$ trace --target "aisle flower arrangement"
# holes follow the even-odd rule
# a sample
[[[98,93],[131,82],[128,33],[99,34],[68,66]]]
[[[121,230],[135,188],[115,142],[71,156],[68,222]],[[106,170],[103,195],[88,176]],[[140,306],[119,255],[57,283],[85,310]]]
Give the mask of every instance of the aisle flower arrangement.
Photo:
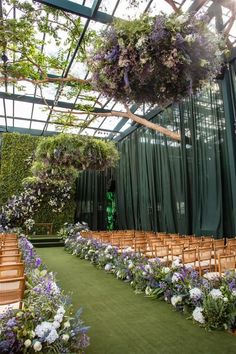
[[[169,303],[177,310],[191,315],[194,321],[203,326],[209,329],[234,329],[236,324],[236,274],[230,272],[217,281],[211,282],[204,278],[200,277],[198,272],[191,268],[181,265],[178,260],[174,261],[169,267],[163,265],[158,258],[151,261],[140,254],[136,253],[129,249],[119,252],[118,248],[95,239],[82,237],[79,233],[75,233],[67,238],[65,242],[65,249],[72,254],[84,259],[88,260],[97,267],[103,269],[107,272],[114,274],[117,278],[129,283],[136,293],[144,293],[145,296],[162,299]]]
[[[0,315],[0,353],[6,353],[10,354],[21,353],[33,353],[37,352],[42,353],[83,353],[85,348],[89,345],[89,339],[87,335],[88,328],[84,326],[81,320],[81,309],[73,317],[72,313],[72,306],[69,297],[65,295],[56,283],[55,276],[52,272],[48,272],[41,260],[37,255],[31,243],[27,240],[25,236],[21,236],[19,242],[25,266],[25,270],[27,279],[26,285],[26,289],[23,308],[19,310],[10,309]]]

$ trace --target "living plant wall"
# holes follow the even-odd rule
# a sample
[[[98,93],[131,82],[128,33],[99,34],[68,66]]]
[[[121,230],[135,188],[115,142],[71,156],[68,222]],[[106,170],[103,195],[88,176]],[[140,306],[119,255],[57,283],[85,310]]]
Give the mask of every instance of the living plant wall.
[[[13,194],[18,195],[23,189],[22,180],[30,175],[30,169],[32,160],[30,158],[35,151],[40,138],[34,136],[15,133],[6,133],[2,135],[1,154],[0,186],[0,206],[3,206]],[[71,199],[67,201],[62,213],[53,213],[51,206],[45,203],[43,205],[36,214],[34,218],[35,222],[49,222],[53,223],[54,232],[60,228],[65,222],[74,222],[75,202],[73,195]]]

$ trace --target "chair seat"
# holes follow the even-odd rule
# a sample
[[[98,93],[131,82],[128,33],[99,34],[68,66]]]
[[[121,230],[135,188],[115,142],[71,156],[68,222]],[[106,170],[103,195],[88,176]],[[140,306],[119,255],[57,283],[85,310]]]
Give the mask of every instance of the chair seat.
[[[5,305],[0,305],[0,312],[1,314],[5,312],[10,309],[20,309],[20,302],[17,302],[17,303]]]

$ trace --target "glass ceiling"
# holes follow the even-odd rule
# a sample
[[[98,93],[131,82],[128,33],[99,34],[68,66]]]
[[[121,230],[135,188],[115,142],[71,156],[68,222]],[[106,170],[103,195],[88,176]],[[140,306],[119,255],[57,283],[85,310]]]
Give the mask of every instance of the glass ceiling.
[[[210,25],[214,26],[216,22],[216,11],[211,10],[216,7],[222,11],[221,18],[223,22],[223,31],[228,37],[233,48],[236,44],[236,24],[235,20],[236,0],[140,0],[138,7],[132,8],[128,7],[129,0],[76,0],[72,1],[66,0],[36,0],[36,2],[56,7],[72,13],[76,16],[81,16],[82,23],[84,28],[84,33],[90,29],[97,31],[106,29],[113,17],[128,19],[133,18],[149,10],[153,15],[161,12],[170,13],[179,9],[184,11],[209,13]],[[85,104],[86,92],[80,91],[76,98],[69,98],[65,95],[70,88],[52,84],[48,87],[42,89],[42,93],[30,83],[25,83],[25,91],[9,86],[7,93],[2,86],[0,92],[0,132],[10,132],[15,131],[37,135],[51,135],[60,131],[60,126],[55,124],[52,112],[49,108],[56,107],[63,111],[73,110],[76,104]],[[85,127],[71,127],[68,132],[116,140],[120,140],[137,128],[137,124],[125,118],[117,117],[104,117],[102,113],[99,117],[92,121]],[[76,62],[73,58],[76,53],[71,52],[68,45],[69,65],[59,74],[63,77],[75,74],[81,78],[88,79],[90,75],[85,64]],[[121,111],[125,108],[119,103],[103,97],[98,92],[92,92],[96,99],[94,107],[108,111],[112,110]],[[144,116],[148,119],[154,118],[158,111],[158,107],[145,105],[139,106],[134,104],[130,108],[133,113]],[[41,48],[46,53],[55,55],[59,50],[58,46],[52,44]],[[83,122],[91,119],[87,114],[79,115],[78,121]],[[78,39],[77,53],[84,40]],[[39,33],[39,38],[43,38],[44,33]],[[42,97],[47,99],[47,107]],[[48,74],[56,74],[52,72]]]

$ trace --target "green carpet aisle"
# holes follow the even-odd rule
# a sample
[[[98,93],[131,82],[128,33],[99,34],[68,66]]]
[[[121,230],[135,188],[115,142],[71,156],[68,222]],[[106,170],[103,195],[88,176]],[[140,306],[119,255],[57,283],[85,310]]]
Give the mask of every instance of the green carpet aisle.
[[[85,354],[212,354],[236,354],[236,337],[224,332],[208,332],[193,324],[191,320],[186,320],[183,315],[173,311],[172,307],[163,302],[146,298],[142,295],[135,295],[130,286],[118,280],[114,276],[97,269],[88,262],[68,254],[61,248],[41,248],[36,250],[50,270],[57,272],[57,278],[62,287],[68,292],[73,292],[73,301],[75,308],[83,307],[84,311],[83,316],[85,323],[91,327],[89,334],[91,338],[91,345]]]

